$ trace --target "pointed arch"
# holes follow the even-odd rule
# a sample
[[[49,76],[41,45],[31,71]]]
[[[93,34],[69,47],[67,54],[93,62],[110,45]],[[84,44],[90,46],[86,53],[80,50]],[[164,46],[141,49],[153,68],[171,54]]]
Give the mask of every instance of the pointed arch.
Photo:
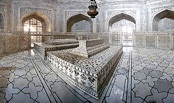
[[[164,18],[166,18],[174,20],[174,11],[169,10],[165,10],[161,12],[154,16],[153,20],[152,24],[153,22],[152,27],[153,32],[154,31],[158,31],[158,25],[160,20]]]
[[[109,20],[109,26],[112,26],[114,23],[124,19],[132,22],[135,24],[136,24],[136,23],[135,19],[131,16],[127,14],[121,13],[113,17]]]
[[[92,31],[92,27],[93,29],[92,23],[93,25],[91,18],[88,17],[82,14],[79,14],[75,15],[71,17],[67,20],[67,32],[71,32],[72,30],[72,26],[76,23],[80,22],[81,21],[87,21],[90,25],[89,24],[90,28],[89,26],[90,30],[91,33]]]
[[[121,13],[120,14],[113,16],[109,21],[108,26],[109,24],[108,31],[112,33],[112,35],[110,35],[110,43],[114,45],[118,45],[118,43],[122,43],[123,46],[132,46],[133,44],[133,34],[132,36],[134,29],[135,31],[136,26],[136,22],[134,18],[134,17],[131,16],[127,14]]]
[[[23,16],[21,20],[21,26],[22,24],[21,29],[23,32],[23,29],[25,21],[26,21],[33,18],[38,20],[41,21],[41,22],[43,26],[43,30],[46,30],[43,32],[50,32],[51,30],[51,22],[49,18],[45,15],[39,12],[32,12],[34,13],[30,13]]]

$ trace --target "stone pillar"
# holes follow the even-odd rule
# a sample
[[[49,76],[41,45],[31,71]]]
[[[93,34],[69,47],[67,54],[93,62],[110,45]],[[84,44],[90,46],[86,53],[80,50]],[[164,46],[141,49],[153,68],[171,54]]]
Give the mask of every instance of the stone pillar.
[[[93,24],[92,28],[93,26],[92,30],[93,28],[92,32],[95,33],[97,32],[96,27],[97,26],[96,23],[96,18],[92,18],[93,23],[92,26]]]

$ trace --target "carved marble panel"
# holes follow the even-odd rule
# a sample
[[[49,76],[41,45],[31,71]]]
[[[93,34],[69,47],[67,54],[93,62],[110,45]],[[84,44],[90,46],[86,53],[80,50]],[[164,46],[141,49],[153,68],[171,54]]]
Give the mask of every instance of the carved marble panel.
[[[146,38],[146,47],[149,48],[155,48],[156,46],[156,36],[154,35],[147,35]]]
[[[67,21],[70,17],[80,14],[82,14],[88,17],[86,9],[84,12],[84,10],[82,11],[83,10],[71,11],[67,10],[66,12],[65,10],[65,21]]]
[[[165,10],[172,10],[172,5],[166,6],[161,5],[160,7],[153,8],[151,9],[152,13],[152,17],[153,19],[156,15]]]
[[[20,12],[21,18],[26,14],[31,14],[29,13],[37,12],[41,13],[45,15],[51,20],[52,18],[52,10],[45,9],[37,8],[21,7],[23,8],[20,8]]]
[[[135,40],[135,46],[138,47],[144,47],[144,37],[146,36],[140,35],[136,35],[134,36]]]
[[[10,34],[6,35],[6,52],[10,53],[15,52],[18,50],[18,35],[13,35]]]
[[[164,35],[166,34],[162,35],[158,35],[158,48],[163,49],[170,49],[171,41],[170,37],[171,39],[171,36],[169,35]]]
[[[25,50],[29,48],[28,46],[29,40],[29,36],[25,35],[20,35],[20,41],[19,39],[20,43],[20,50]]]
[[[70,82],[75,86],[91,96],[98,99],[101,95],[105,87],[104,83],[110,79],[110,75],[114,72],[116,64],[117,64],[120,57],[122,53],[122,47],[113,46],[87,59],[74,55],[69,54],[70,51],[71,53],[71,49],[66,50],[49,52],[47,58],[50,63],[56,67],[52,70],[55,71],[58,75],[67,76],[63,79],[67,79]]]

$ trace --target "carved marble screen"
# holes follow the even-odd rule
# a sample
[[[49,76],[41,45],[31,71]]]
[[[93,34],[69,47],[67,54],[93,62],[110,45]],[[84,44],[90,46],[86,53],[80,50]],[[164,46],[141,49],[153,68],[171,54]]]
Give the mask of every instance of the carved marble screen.
[[[170,49],[171,43],[171,36],[170,35],[162,34],[160,35],[158,35],[158,48],[163,49]]]
[[[31,47],[29,45],[29,40],[30,36],[26,35],[20,35],[20,50],[25,50]]]
[[[146,35],[146,47],[149,48],[155,48],[156,46],[156,36],[154,35]]]
[[[6,36],[6,44],[5,42],[6,46],[6,52],[8,53],[12,53],[17,51],[19,46],[19,44],[18,46],[19,42],[18,39],[19,41],[19,36],[17,35],[9,34],[7,35]]]
[[[145,43],[145,34],[142,32],[135,32],[134,35],[134,46],[139,47],[144,47]]]

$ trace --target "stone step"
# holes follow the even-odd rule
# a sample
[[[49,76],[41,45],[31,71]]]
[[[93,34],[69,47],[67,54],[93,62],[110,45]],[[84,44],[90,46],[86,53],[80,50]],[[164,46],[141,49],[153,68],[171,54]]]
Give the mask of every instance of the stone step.
[[[101,45],[98,47],[93,48],[89,50],[87,50],[88,54],[89,57],[94,55],[108,48],[109,48],[109,46],[104,44],[105,45]]]

